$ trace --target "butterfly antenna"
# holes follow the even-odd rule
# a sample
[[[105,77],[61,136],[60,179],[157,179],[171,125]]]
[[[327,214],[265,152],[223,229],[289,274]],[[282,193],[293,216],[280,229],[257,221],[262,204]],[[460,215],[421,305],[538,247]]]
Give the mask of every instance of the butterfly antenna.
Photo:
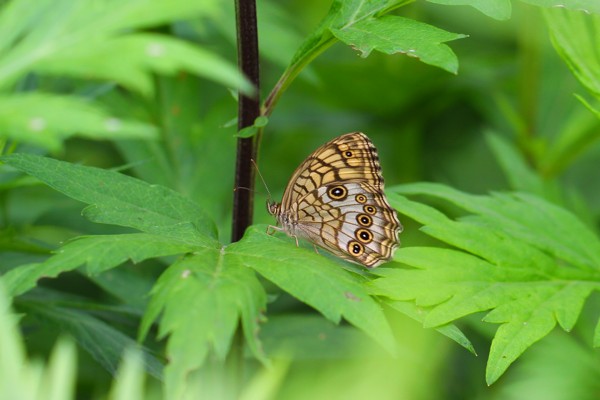
[[[268,201],[272,201],[272,197],[268,187],[254,159],[251,159],[251,161],[255,168],[267,192],[268,196]]]

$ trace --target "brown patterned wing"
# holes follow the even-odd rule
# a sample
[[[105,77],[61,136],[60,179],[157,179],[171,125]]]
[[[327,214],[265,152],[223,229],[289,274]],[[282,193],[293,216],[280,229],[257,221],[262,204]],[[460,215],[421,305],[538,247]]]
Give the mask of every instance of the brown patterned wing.
[[[336,183],[327,187],[322,187],[308,194],[297,204],[298,222],[296,230],[299,235],[328,250],[341,258],[373,268],[392,258],[393,254],[400,243],[398,236],[402,228],[395,211],[388,203],[383,193],[367,182],[348,182],[346,183]]]
[[[292,204],[318,188],[334,182],[355,181],[365,181],[382,192],[384,184],[376,148],[367,136],[360,132],[355,132],[342,135],[326,143],[312,153],[296,170],[292,176],[284,193],[281,204],[284,210],[292,209]]]
[[[310,155],[295,171],[285,191],[280,209],[271,213],[288,214],[291,222],[285,222],[286,218],[279,218],[285,230],[294,236],[301,236],[330,251],[341,258],[373,268],[390,259],[399,244],[398,235],[402,228],[396,214],[387,201],[383,192],[384,184],[376,148],[364,134],[357,132],[343,135],[323,145]]]

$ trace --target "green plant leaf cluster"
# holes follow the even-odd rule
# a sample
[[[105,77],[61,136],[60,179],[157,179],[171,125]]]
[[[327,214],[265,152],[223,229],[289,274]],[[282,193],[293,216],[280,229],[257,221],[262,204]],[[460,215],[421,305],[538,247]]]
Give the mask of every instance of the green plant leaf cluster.
[[[146,96],[153,95],[152,73],[173,74],[185,71],[246,92],[252,92],[253,88],[234,66],[213,52],[166,35],[136,32],[136,30],[164,24],[183,17],[208,15],[218,8],[217,2],[209,1],[194,5],[184,1],[163,1],[135,0],[125,3],[112,0],[96,1],[93,6],[67,0],[41,0],[33,6],[29,0],[17,0],[4,3],[0,9],[0,102],[2,108],[0,115],[0,139],[34,144],[56,151],[66,138],[75,135],[98,139],[146,139],[159,137],[156,127],[146,121],[122,118],[89,100],[97,95],[37,93],[21,89],[18,94],[6,94],[30,73],[45,77],[58,76],[109,81]],[[69,116],[59,110],[70,109]]]
[[[262,93],[269,93],[253,126],[234,133],[236,98],[226,88],[256,93],[234,66],[235,30],[233,3],[153,0],[75,2],[68,0],[13,0],[0,5],[0,221],[0,398],[70,398],[100,393],[116,399],[196,397],[220,398],[231,391],[236,398],[523,398],[525,393],[569,399],[597,393],[600,328],[597,291],[600,287],[600,243],[597,232],[598,88],[598,1],[504,0],[358,1],[259,3]],[[228,243],[236,138],[262,140],[260,167],[275,193],[282,191],[292,170],[317,144],[349,130],[366,131],[377,145],[390,199],[405,227],[394,261],[375,270],[364,270],[280,233],[266,234],[272,216],[256,211],[257,222],[238,243]],[[274,113],[278,98],[304,70],[304,77]],[[7,311],[3,290],[11,297],[23,332],[19,335],[15,315]],[[445,184],[388,184],[431,180]],[[47,363],[34,359],[52,353]]]
[[[525,194],[482,196],[469,195],[437,184],[414,184],[390,189],[394,194],[389,200],[402,212],[424,225],[422,230],[429,235],[456,248],[415,247],[400,249],[394,258],[412,269],[380,269],[381,278],[373,282],[373,293],[395,300],[415,300],[417,305],[428,310],[423,322],[426,327],[439,326],[473,313],[489,311],[482,321],[500,324],[492,342],[486,376],[488,384],[494,383],[527,348],[545,336],[558,324],[566,331],[570,331],[576,322],[586,299],[594,291],[600,290],[600,239],[572,214],[537,197]],[[450,219],[438,211],[425,205],[408,201],[398,193],[436,197],[446,201],[471,213],[456,220]]]
[[[298,299],[313,307],[336,325],[343,318],[366,333],[390,351],[394,351],[395,343],[391,330],[380,306],[366,291],[365,279],[341,269],[339,264],[306,249],[294,248],[291,244],[256,231],[250,231],[242,241],[223,247],[216,241],[213,223],[198,207],[180,195],[166,188],[149,184],[115,172],[77,165],[33,155],[15,154],[1,158],[5,163],[26,172],[66,195],[89,205],[83,210],[83,215],[94,222],[125,226],[142,232],[136,233],[88,236],[79,237],[67,243],[45,261],[15,268],[4,275],[2,281],[13,296],[22,294],[34,288],[39,280],[84,266],[91,275],[101,274],[130,260],[136,263],[151,258],[186,254],[167,267],[152,289],[152,296],[141,324],[139,338],[144,339],[155,320],[161,313],[159,338],[169,336],[166,353],[169,361],[165,371],[166,393],[178,397],[187,384],[186,377],[203,365],[210,353],[223,361],[228,354],[239,320],[242,326],[248,346],[254,356],[265,361],[265,356],[258,338],[259,325],[266,307],[266,292],[256,276],[255,271]],[[196,351],[189,352],[189,342],[195,342]],[[285,268],[280,268],[285,259],[289,265]],[[74,326],[68,318],[65,323]]]

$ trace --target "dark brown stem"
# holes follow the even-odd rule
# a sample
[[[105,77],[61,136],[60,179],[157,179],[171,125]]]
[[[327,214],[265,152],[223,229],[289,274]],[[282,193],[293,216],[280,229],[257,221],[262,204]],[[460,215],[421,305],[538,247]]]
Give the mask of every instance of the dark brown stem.
[[[238,64],[240,69],[255,86],[255,95],[245,95],[239,92],[238,125],[238,130],[253,125],[260,112],[259,85],[259,62],[256,11],[255,0],[236,0],[237,33],[238,53]],[[238,241],[243,235],[247,227],[252,223],[253,205],[254,171],[252,160],[256,158],[257,137],[252,138],[239,138],[237,144],[237,153],[234,190],[232,228],[232,241]],[[246,188],[241,190],[236,188]]]

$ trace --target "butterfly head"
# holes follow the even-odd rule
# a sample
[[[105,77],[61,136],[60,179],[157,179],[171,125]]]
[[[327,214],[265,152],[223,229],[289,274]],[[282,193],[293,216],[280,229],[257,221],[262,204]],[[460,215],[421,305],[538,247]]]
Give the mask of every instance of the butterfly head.
[[[281,204],[274,201],[269,198],[266,203],[267,209],[270,214],[276,216],[280,215],[281,205]]]

